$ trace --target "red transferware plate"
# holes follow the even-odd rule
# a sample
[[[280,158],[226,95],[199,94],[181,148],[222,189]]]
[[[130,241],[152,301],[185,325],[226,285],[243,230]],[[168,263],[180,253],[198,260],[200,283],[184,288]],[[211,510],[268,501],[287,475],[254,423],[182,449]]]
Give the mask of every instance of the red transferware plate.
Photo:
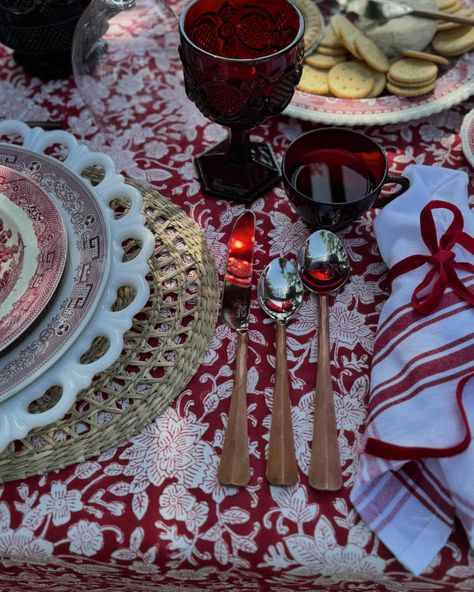
[[[50,196],[35,183],[25,176],[9,168],[0,165],[0,352],[6,348],[31,326],[45,308],[53,295],[62,277],[67,255],[67,233],[61,214]]]

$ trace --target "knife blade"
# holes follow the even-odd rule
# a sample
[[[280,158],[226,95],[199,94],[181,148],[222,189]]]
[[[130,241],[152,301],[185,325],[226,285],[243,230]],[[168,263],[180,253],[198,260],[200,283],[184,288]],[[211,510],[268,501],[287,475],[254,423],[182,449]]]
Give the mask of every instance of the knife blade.
[[[253,259],[255,240],[255,214],[248,209],[236,220],[230,237],[221,308],[221,321],[237,331],[237,346],[233,388],[231,396],[227,425],[218,472],[218,479],[221,484],[226,485],[242,486],[247,484],[250,478],[249,445],[248,440],[246,383],[247,377],[247,349],[253,266]]]

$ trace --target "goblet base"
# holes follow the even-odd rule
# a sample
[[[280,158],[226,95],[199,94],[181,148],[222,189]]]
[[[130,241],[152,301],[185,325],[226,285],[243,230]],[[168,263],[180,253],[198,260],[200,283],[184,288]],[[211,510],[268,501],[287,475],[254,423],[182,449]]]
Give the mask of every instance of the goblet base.
[[[261,142],[250,142],[251,161],[243,163],[235,163],[230,160],[228,151],[229,147],[228,141],[224,141],[194,159],[203,191],[211,195],[231,201],[237,201],[245,203],[250,203],[267,192],[280,181],[280,170],[273,152],[270,146]]]

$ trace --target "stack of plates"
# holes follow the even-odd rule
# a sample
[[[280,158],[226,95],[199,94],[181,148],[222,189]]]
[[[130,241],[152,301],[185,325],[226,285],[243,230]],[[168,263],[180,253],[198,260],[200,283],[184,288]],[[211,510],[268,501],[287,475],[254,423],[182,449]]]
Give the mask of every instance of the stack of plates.
[[[5,166],[0,166],[0,353],[21,336],[32,324],[44,310],[54,294],[64,271],[67,252],[67,233],[60,211],[51,197],[36,184],[21,174]]]
[[[64,131],[45,132],[14,121],[5,121],[0,124],[0,136],[22,137],[21,145],[0,143],[0,450],[15,439],[23,437],[33,428],[46,425],[60,419],[73,404],[78,392],[89,385],[94,375],[111,365],[121,353],[124,333],[131,327],[133,316],[143,308],[150,293],[145,277],[149,270],[147,262],[154,249],[154,237],[145,227],[145,218],[140,212],[142,200],[138,191],[125,183],[121,175],[116,174],[113,162],[105,155],[91,152]],[[59,387],[61,396],[53,407],[42,413],[29,413],[28,406],[52,387]],[[96,337],[105,337],[110,345],[102,357],[90,363],[80,362]],[[118,288],[131,285],[135,294],[133,301],[120,311],[113,310]],[[104,172],[103,180],[94,186],[81,174],[90,166],[100,167]],[[141,245],[138,254],[128,262],[123,261],[123,243],[130,239]],[[44,153],[57,144],[67,148],[67,158],[61,162]],[[110,205],[115,199],[127,200],[130,208],[119,218]]]

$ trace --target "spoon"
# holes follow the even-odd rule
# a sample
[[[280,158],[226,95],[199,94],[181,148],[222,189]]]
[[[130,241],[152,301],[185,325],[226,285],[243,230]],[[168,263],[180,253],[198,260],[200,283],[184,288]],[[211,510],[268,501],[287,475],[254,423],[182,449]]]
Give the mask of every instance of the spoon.
[[[452,14],[446,12],[422,9],[410,6],[402,2],[398,2],[391,0],[349,0],[344,7],[346,12],[355,14],[377,22],[383,23],[394,18],[410,15],[451,22],[463,25],[474,26],[474,19],[467,16]]]
[[[259,279],[257,289],[258,300],[261,307],[268,316],[275,320],[276,336],[276,375],[271,422],[269,449],[266,472],[267,479],[271,485],[292,485],[296,483],[298,478],[298,472],[294,444],[290,402],[286,348],[286,323],[296,312],[302,303],[304,292],[304,288],[296,267],[284,258],[277,258],[270,263],[262,273]]]
[[[325,230],[318,230],[308,238],[298,253],[297,265],[303,284],[311,291],[319,295],[318,340],[318,359],[312,448],[309,475],[309,482],[312,487],[318,490],[336,491],[342,487],[342,474],[340,462],[330,364],[329,318],[328,295],[337,290],[348,280],[350,269],[349,258],[341,241],[335,233]]]

